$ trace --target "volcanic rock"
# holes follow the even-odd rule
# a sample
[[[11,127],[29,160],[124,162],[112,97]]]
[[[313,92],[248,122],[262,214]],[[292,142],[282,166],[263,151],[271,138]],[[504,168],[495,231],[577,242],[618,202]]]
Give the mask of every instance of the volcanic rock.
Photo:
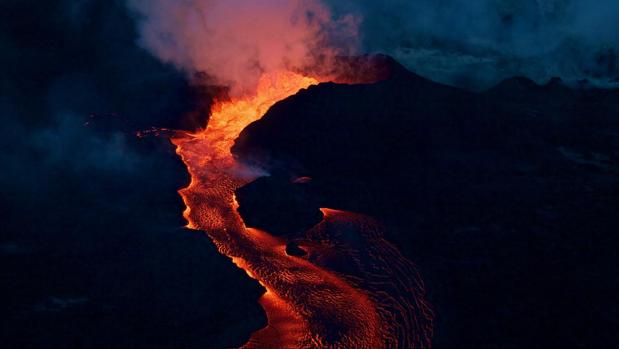
[[[298,244],[294,242],[288,242],[286,246],[286,252],[288,255],[295,256],[303,256],[307,254],[307,251],[298,246]]]
[[[619,292],[619,279],[611,266],[616,264],[619,194],[619,90],[569,87],[559,83],[541,85],[524,78],[509,79],[486,92],[474,93],[435,83],[405,70],[396,70],[388,79],[371,84],[345,85],[326,83],[312,87],[274,105],[262,119],[246,127],[232,149],[239,160],[258,165],[272,172],[302,173],[313,178],[308,195],[316,198],[319,206],[370,214],[388,226],[387,239],[395,243],[408,258],[417,262],[427,284],[428,293],[439,319],[436,332],[440,332],[441,347],[523,347],[532,348],[592,346],[611,347],[617,322],[606,312],[609,296]],[[272,187],[268,190],[245,192],[244,200],[263,210],[270,205],[262,193],[285,197],[286,186]]]
[[[308,192],[309,183],[293,181],[288,177],[275,175],[261,178],[236,190],[236,197],[239,204],[238,211],[247,226],[261,229],[275,235],[287,235],[306,230],[310,228],[321,221],[323,217],[316,200]]]

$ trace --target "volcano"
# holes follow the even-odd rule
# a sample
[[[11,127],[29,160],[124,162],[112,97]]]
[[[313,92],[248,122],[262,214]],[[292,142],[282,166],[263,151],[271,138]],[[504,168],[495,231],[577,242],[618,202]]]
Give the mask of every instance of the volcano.
[[[458,298],[438,286],[452,283],[457,288],[470,276],[481,283],[465,286],[465,292],[486,292],[495,287],[516,290],[513,298],[496,291],[479,309],[491,319],[495,309],[519,302],[535,319],[537,303],[531,294],[518,294],[518,284],[501,283],[499,274],[506,273],[516,282],[529,282],[521,273],[532,268],[542,268],[536,282],[552,287],[548,280],[558,278],[569,285],[583,275],[565,275],[560,266],[547,262],[574,253],[584,258],[589,251],[572,250],[590,238],[607,236],[616,224],[608,208],[617,206],[616,192],[617,154],[617,91],[569,87],[556,79],[543,86],[524,78],[512,78],[487,91],[475,93],[436,83],[410,72],[387,56],[369,56],[350,60],[339,83],[317,81],[292,72],[264,77],[256,96],[249,100],[225,101],[216,106],[205,130],[172,138],[193,178],[189,187],[182,190],[189,227],[205,231],[223,253],[267,289],[260,301],[269,319],[268,326],[253,335],[246,348],[283,347],[427,348],[431,346],[434,314],[429,304],[437,304],[438,314],[450,314],[451,309],[463,306]],[[429,266],[435,289],[434,297],[426,301],[426,288],[412,260]],[[509,317],[492,319],[497,338],[514,325]],[[471,311],[468,318],[456,318],[470,326],[491,326]],[[555,251],[550,243],[562,235],[568,249]],[[583,220],[595,220],[597,228],[582,235]],[[537,257],[523,265],[515,263],[523,252]],[[547,308],[567,306],[567,300],[558,296]],[[466,331],[453,334],[455,341],[467,341]],[[531,327],[516,323],[525,335],[533,336]],[[459,328],[459,323],[442,323],[442,327]],[[353,75],[356,68],[376,67]],[[610,251],[600,250],[600,258],[608,258]],[[375,77],[357,82],[355,76]],[[523,345],[533,339],[523,335]]]
[[[295,216],[290,231],[302,220],[312,225],[313,217],[298,213],[294,205],[276,205],[279,216],[263,214],[274,203],[269,198],[296,195],[288,181],[301,176],[312,179],[304,185],[302,196],[317,209],[324,207],[361,213],[378,219],[385,224],[385,238],[395,244],[407,259],[419,263],[437,318],[438,343],[459,343],[464,347],[500,348],[508,337],[515,347],[541,348],[568,347],[575,340],[604,346],[614,336],[610,325],[591,331],[589,321],[604,322],[605,315],[592,299],[607,292],[606,280],[611,279],[615,245],[603,243],[616,233],[619,186],[616,180],[619,168],[619,90],[568,86],[557,78],[544,85],[519,77],[508,79],[490,90],[474,93],[435,83],[404,69],[397,62],[387,59],[392,66],[389,78],[375,83],[354,85],[327,83],[312,86],[274,105],[266,114],[243,130],[231,149],[239,161],[266,169],[271,175],[238,191],[239,211],[259,228],[281,230],[287,215]],[[287,239],[302,247],[317,243],[312,234],[286,234]],[[554,314],[569,314],[569,321],[550,320]],[[315,257],[329,262],[338,265],[337,257]],[[576,299],[591,306],[574,307]],[[591,278],[591,267],[599,277]],[[568,331],[572,337],[559,335]]]

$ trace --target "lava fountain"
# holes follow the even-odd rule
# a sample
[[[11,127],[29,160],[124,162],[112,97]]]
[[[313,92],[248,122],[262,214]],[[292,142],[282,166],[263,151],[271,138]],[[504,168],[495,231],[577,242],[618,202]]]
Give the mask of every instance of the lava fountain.
[[[244,348],[355,348],[428,347],[431,328],[406,325],[419,320],[417,316],[400,315],[423,309],[427,318],[431,320],[431,314],[423,301],[418,308],[397,300],[399,296],[388,298],[389,291],[379,290],[385,280],[374,282],[376,278],[363,270],[354,275],[346,275],[332,268],[320,258],[303,258],[286,254],[285,241],[266,232],[246,227],[238,212],[234,193],[236,189],[250,182],[262,174],[259,170],[237,161],[230,152],[233,142],[248,124],[258,119],[275,103],[305,88],[318,83],[316,79],[287,71],[266,73],[260,78],[256,93],[252,96],[217,102],[212,108],[208,126],[194,133],[180,132],[170,138],[192,177],[189,186],[179,191],[186,205],[184,216],[187,220],[187,227],[206,232],[221,253],[231,258],[234,263],[262,285],[267,290],[259,301],[267,314],[268,326],[254,333]],[[325,226],[337,226],[337,221],[356,222],[359,218],[339,211],[324,210],[326,219],[308,237],[306,249],[315,257],[323,251],[318,243],[311,243],[311,236],[321,236],[321,241],[330,236]],[[411,286],[404,285],[404,298],[420,299],[414,291],[409,298],[405,293],[420,288],[416,272],[398,265],[391,268],[404,275],[395,276],[394,280],[413,279]],[[376,239],[373,249],[383,243]],[[404,261],[410,264],[398,254],[396,260]],[[378,256],[382,252],[373,250]]]

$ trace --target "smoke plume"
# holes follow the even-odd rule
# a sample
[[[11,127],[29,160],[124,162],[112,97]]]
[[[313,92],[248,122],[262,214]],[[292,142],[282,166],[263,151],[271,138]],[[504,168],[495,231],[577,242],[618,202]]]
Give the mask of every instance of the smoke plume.
[[[190,74],[197,71],[205,72],[214,79],[214,83],[229,86],[234,95],[252,92],[262,73],[283,69],[300,69],[321,64],[338,54],[349,54],[355,45],[357,22],[354,17],[346,14],[335,20],[328,9],[317,0],[277,0],[261,1],[239,0],[129,0],[130,7],[140,15],[141,44],[150,50],[162,60],[173,64]]]
[[[218,84],[231,85],[236,93],[251,89],[261,72],[283,68],[296,68],[314,65],[337,54],[382,52],[392,56],[412,70],[433,80],[474,89],[485,89],[508,77],[519,75],[528,77],[542,83],[555,76],[574,81],[586,78],[600,85],[608,85],[619,80],[619,33],[615,28],[619,15],[619,2],[612,0],[589,1],[585,0],[391,0],[385,1],[363,0],[276,0],[260,1],[238,0],[129,0],[134,10],[141,15],[141,43],[163,60],[172,63],[186,71],[206,71]]]

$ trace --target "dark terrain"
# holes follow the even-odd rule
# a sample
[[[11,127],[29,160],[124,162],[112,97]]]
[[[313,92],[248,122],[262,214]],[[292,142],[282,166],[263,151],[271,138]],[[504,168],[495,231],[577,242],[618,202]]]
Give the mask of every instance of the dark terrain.
[[[275,105],[263,118],[245,129],[232,150],[240,159],[265,167],[273,174],[239,190],[240,211],[248,222],[268,230],[293,233],[303,219],[309,226],[317,219],[306,212],[326,207],[369,214],[388,225],[387,238],[398,246],[409,259],[416,262],[426,283],[428,296],[436,311],[435,348],[611,348],[616,340],[618,279],[616,271],[619,194],[619,91],[595,89],[585,85],[572,88],[555,79],[542,87],[525,78],[512,78],[479,95],[428,81],[391,62],[393,74],[387,80],[367,85],[339,85],[328,83],[312,87]],[[312,182],[291,185],[289,181],[300,176],[311,176]],[[299,213],[297,201],[309,200],[304,212]]]
[[[435,348],[613,348],[617,340],[617,235],[619,131],[619,92],[586,87],[569,88],[556,80],[541,87],[524,78],[511,79],[484,93],[475,94],[427,81],[391,63],[392,78],[375,84],[355,86],[321,84],[277,104],[263,120],[246,129],[235,150],[244,161],[257,161],[273,174],[240,190],[241,211],[250,223],[285,235],[311,226],[321,218],[317,207],[331,207],[369,214],[388,225],[388,239],[419,267],[436,313]],[[136,43],[135,18],[126,10],[126,1],[6,0],[0,3],[0,309],[0,345],[4,348],[201,348],[238,346],[267,321],[257,301],[262,288],[217,251],[205,234],[183,229],[183,204],[176,190],[188,183],[187,172],[166,138],[136,138],[134,132],[154,127],[193,129],[204,122],[213,90],[193,85],[175,68],[160,62]],[[300,175],[314,178],[306,183],[289,183]],[[288,253],[302,255],[304,251],[290,244]]]
[[[189,348],[226,347],[243,344],[251,333],[267,322],[257,301],[263,290],[217,250],[204,233],[183,229],[183,203],[176,190],[188,184],[186,170],[167,138],[137,138],[134,132],[152,127],[190,127],[197,118],[203,121],[210,99],[205,89],[189,85],[185,76],[137,46],[133,18],[128,15],[124,1],[5,1],[0,3],[0,223],[0,347],[5,348]]]

